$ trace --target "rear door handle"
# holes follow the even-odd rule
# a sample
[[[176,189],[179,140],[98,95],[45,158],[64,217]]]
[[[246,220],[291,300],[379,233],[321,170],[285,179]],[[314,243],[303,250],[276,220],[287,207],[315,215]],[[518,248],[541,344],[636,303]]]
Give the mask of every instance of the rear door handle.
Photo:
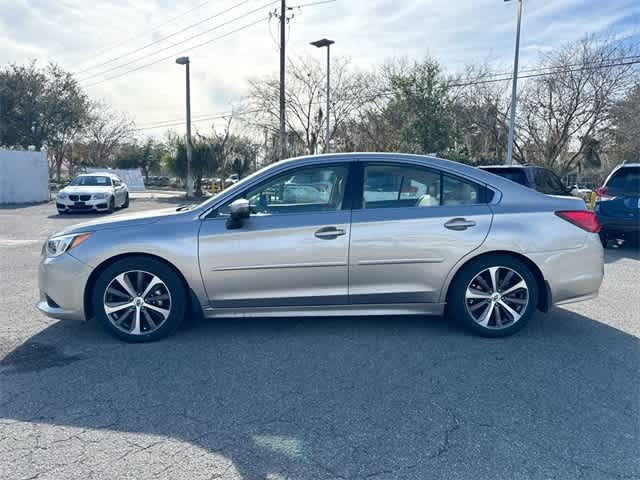
[[[464,218],[455,218],[450,220],[444,224],[445,228],[453,230],[465,230],[468,228],[476,226],[476,222],[467,220]]]
[[[315,232],[315,237],[322,239],[334,239],[338,237],[346,234],[345,230],[334,227],[323,227]]]

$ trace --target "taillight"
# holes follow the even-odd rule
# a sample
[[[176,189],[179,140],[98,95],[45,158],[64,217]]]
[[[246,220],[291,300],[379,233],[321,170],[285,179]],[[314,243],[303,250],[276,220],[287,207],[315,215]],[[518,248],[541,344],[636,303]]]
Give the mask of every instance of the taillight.
[[[605,201],[612,200],[616,198],[615,195],[610,194],[606,187],[601,187],[597,189],[596,190],[597,200],[601,201]]]
[[[601,226],[594,212],[587,210],[579,210],[577,211],[556,211],[555,214],[561,218],[591,233],[599,233]]]

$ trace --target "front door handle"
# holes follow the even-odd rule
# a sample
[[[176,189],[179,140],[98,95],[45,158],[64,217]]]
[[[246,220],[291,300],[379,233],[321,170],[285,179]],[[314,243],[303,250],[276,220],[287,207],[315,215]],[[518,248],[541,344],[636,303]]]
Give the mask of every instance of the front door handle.
[[[460,231],[461,230],[465,230],[468,228],[476,226],[476,222],[467,220],[464,218],[454,218],[445,223],[444,225],[447,229]]]
[[[338,237],[346,234],[345,230],[334,227],[324,227],[316,231],[314,235],[318,238],[323,239],[334,239]]]

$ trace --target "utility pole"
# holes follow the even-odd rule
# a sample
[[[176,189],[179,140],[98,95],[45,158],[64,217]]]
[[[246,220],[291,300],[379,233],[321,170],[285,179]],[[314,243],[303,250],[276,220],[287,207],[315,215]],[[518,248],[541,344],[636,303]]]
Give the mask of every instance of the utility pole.
[[[515,127],[516,107],[517,84],[518,72],[519,51],[521,23],[522,5],[522,0],[517,0],[517,17],[516,38],[514,64],[512,86],[512,91],[510,119],[508,138],[508,144],[507,157],[505,163],[507,165],[512,165],[514,134]],[[503,0],[507,2],[511,0]]]
[[[285,107],[286,103],[285,94],[285,69],[286,65],[285,46],[285,42],[286,12],[287,14],[286,0],[281,0],[280,25],[280,81],[279,104],[279,118],[280,126],[279,135],[280,139],[279,152],[279,160],[286,158],[286,142],[285,119]]]

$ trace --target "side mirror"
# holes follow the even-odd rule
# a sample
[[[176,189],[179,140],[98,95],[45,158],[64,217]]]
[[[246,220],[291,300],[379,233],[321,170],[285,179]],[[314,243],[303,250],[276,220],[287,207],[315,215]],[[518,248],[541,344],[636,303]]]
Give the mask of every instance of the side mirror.
[[[240,198],[231,203],[229,207],[230,209],[230,216],[227,221],[226,224],[227,229],[237,229],[242,227],[243,220],[250,217],[250,205],[248,199]]]

